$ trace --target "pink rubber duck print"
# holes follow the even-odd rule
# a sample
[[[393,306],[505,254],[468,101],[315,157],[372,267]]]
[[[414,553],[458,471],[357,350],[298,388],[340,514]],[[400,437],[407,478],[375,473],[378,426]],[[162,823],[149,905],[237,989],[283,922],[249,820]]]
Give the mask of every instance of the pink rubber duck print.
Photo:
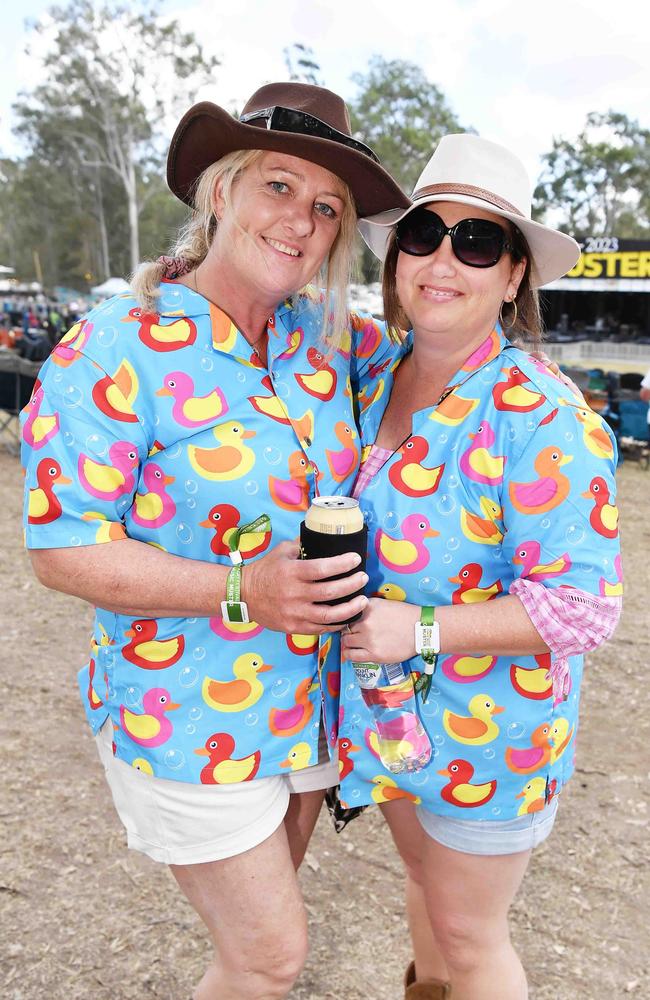
[[[172,723],[166,717],[167,712],[177,709],[182,706],[171,701],[171,697],[168,690],[156,687],[149,690],[144,694],[142,701],[144,713],[136,713],[120,704],[120,723],[122,728],[133,741],[144,747],[157,747],[169,740],[173,731]]]

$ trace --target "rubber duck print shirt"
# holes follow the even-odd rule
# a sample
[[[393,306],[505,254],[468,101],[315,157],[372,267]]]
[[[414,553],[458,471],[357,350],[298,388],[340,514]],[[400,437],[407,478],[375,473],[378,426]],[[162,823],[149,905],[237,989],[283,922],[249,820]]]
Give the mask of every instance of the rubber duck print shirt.
[[[359,466],[360,446],[353,415],[350,376],[368,378],[368,367],[395,350],[372,319],[354,316],[338,350],[327,356],[319,349],[322,309],[320,301],[301,298],[294,307],[284,303],[269,321],[268,371],[227,316],[201,296],[179,284],[162,284],[159,315],[143,314],[129,294],[103,302],[63,338],[42,370],[31,401],[22,414],[26,544],[28,548],[82,547],[129,537],[186,558],[230,565],[228,540],[233,531],[267,514],[271,525],[242,535],[239,547],[246,562],[260,557],[276,543],[299,536],[299,526],[313,494],[348,494]],[[256,624],[225,625],[215,601],[214,617],[144,619],[97,609],[90,659],[78,677],[86,712],[95,733],[110,715],[116,756],[161,777],[196,783],[212,779],[221,749],[226,747],[233,781],[284,772],[296,743],[301,743],[300,766],[315,764],[322,697],[329,743],[336,743],[338,712],[338,638],[335,677],[319,677],[319,641],[315,636],[287,635],[263,629]]]
[[[615,500],[615,443],[608,426],[543,365],[509,344],[496,329],[449,383],[450,391],[437,405],[414,412],[411,435],[374,476],[359,497],[369,530],[368,592],[418,605],[460,605],[495,600],[529,580],[552,589],[570,587],[589,595],[613,595],[621,592],[619,544]],[[549,672],[554,666],[553,656],[494,656],[439,655],[428,702],[417,702],[434,751],[430,764],[415,774],[388,774],[378,758],[372,722],[348,661],[342,666],[340,745],[350,748],[341,794],[347,806],[405,796],[434,812],[466,819],[504,820],[538,810],[560,790],[573,771],[583,657],[569,657],[568,697],[555,691]],[[363,444],[374,443],[386,400],[360,414]],[[420,656],[408,661],[415,672],[424,668]],[[385,395],[389,394],[391,374],[387,374]]]

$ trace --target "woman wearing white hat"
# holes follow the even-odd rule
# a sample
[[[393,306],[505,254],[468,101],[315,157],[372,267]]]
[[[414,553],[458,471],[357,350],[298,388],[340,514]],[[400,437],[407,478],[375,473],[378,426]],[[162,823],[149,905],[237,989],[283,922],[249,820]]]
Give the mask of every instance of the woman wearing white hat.
[[[386,772],[378,756],[372,717],[356,694],[350,663],[343,663],[340,737],[358,748],[340,791],[345,806],[379,801],[409,874],[409,910],[416,957],[405,978],[407,1000],[523,1000],[527,994],[525,973],[509,939],[507,914],[535,846],[550,834],[562,788],[572,773],[583,653],[612,634],[620,608],[621,577],[614,497],[615,443],[606,425],[541,364],[510,343],[513,335],[535,342],[541,333],[536,287],[566,273],[580,252],[572,238],[530,220],[530,190],[523,165],[508,150],[471,134],[445,136],[421,176],[408,209],[384,213],[360,224],[365,239],[384,263],[383,285],[386,319],[395,328],[410,328],[406,357],[385,381],[383,402],[361,413],[362,437],[371,448],[355,488],[369,525],[369,592],[390,595],[394,600],[371,599],[363,616],[342,639],[348,661],[407,662],[421,674],[421,718],[434,750],[427,767]]]

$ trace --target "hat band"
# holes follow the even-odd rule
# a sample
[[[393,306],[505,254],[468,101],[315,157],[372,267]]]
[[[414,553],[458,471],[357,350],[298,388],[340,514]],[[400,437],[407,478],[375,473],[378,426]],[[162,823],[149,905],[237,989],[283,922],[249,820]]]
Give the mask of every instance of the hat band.
[[[429,195],[446,194],[460,194],[474,197],[487,202],[493,206],[517,215],[523,218],[527,218],[524,213],[506,200],[487,190],[472,185],[449,183],[433,184],[413,192],[412,200],[416,202]]]

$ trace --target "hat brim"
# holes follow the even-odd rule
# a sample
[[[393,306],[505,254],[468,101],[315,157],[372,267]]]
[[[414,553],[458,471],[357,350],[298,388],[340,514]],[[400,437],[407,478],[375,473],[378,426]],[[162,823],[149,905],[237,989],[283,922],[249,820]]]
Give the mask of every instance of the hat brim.
[[[447,194],[443,192],[414,200],[407,210],[396,209],[387,211],[359,221],[359,230],[364,240],[375,255],[383,262],[385,258],[391,230],[398,222],[416,208],[436,202],[452,202],[480,208],[510,221],[523,233],[531,252],[531,284],[535,287],[540,287],[563,276],[577,264],[581,252],[578,243],[570,236],[521,216],[515,212],[504,210],[484,200],[467,195]]]
[[[350,188],[359,217],[376,214],[394,208],[401,210],[409,208],[410,200],[386,170],[363,153],[331,140],[290,132],[273,130],[241,123],[226,111],[211,102],[201,102],[193,107],[185,114],[172,137],[167,162],[167,180],[169,189],[182,201],[191,206],[194,185],[202,172],[209,166],[229,153],[239,150],[268,150],[286,153],[320,165],[342,179]]]

